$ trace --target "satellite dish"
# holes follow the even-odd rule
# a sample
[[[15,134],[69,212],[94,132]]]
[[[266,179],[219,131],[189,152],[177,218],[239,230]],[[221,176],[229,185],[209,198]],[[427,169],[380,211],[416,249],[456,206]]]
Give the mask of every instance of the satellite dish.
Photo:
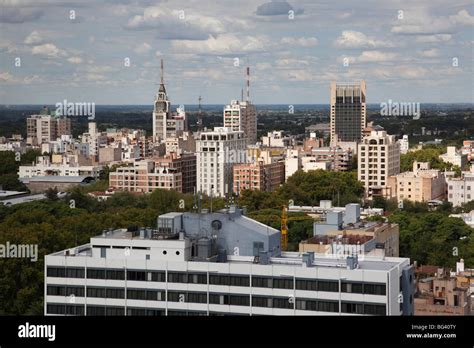
[[[213,220],[211,224],[211,225],[214,230],[220,230],[222,227],[222,222],[219,220]]]

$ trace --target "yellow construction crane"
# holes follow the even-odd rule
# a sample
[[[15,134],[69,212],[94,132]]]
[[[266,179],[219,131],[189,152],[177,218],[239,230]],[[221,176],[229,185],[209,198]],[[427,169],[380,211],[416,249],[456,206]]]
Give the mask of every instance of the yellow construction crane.
[[[287,250],[288,238],[288,227],[287,225],[288,221],[287,210],[286,206],[283,206],[282,210],[281,221],[281,248],[282,252]]]
[[[282,206],[282,212],[281,216],[275,215],[255,215],[249,214],[249,217],[258,221],[281,221],[281,250],[286,252],[288,244],[288,222],[291,221],[316,220],[310,216],[302,216],[288,217],[288,210],[286,206]]]

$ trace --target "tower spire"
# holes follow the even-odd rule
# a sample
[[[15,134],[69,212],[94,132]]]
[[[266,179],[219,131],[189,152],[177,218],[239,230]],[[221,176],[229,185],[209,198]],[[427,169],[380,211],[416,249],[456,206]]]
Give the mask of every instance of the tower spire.
[[[246,71],[247,83],[247,88],[246,93],[247,91],[246,100],[248,103],[250,99],[250,71],[248,59],[247,57],[247,67]]]
[[[164,71],[163,64],[163,60],[161,57],[161,84],[164,84]]]

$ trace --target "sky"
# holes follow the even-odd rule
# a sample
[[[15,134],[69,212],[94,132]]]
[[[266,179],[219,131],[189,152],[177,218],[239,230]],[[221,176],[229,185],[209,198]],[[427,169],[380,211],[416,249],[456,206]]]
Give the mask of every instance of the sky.
[[[394,102],[446,103],[474,102],[474,59],[473,55],[474,7],[472,0],[296,0],[292,1],[250,0],[175,0],[171,1],[105,0],[0,0],[0,104],[53,104],[64,101],[103,104],[152,104],[160,81],[160,59],[164,59],[164,81],[172,104],[196,104],[200,94],[203,104],[223,104],[240,97],[245,84],[245,67],[250,66],[250,99],[257,104],[329,103],[330,81],[349,82],[367,80],[367,103]]]

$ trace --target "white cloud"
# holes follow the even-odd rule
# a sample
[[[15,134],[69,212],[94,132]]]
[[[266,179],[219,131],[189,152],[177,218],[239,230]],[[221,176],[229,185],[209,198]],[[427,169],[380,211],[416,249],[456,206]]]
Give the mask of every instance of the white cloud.
[[[441,16],[435,17],[424,11],[416,11],[406,12],[406,17],[394,26],[392,27],[391,32],[398,34],[448,34],[459,30],[458,26],[474,25],[474,17],[470,15],[468,11],[464,10],[460,10],[457,14],[449,16]]]
[[[33,55],[41,55],[51,57],[56,57],[67,56],[67,52],[59,48],[55,45],[51,43],[45,43],[47,44],[37,45],[39,46],[34,46],[31,51]]]
[[[454,23],[454,24],[465,25],[471,26],[474,25],[474,16],[471,16],[467,10],[461,10],[455,15],[453,15],[449,17],[450,21]]]
[[[309,47],[316,46],[318,43],[318,39],[315,37],[302,37],[298,38],[294,37],[283,37],[281,40],[281,44],[291,46]]]
[[[172,47],[183,52],[187,52],[214,55],[221,55],[238,54],[264,51],[269,48],[272,44],[268,37],[264,36],[247,36],[231,34],[224,34],[216,37],[210,36],[207,40],[201,41],[190,40],[174,41],[172,43]]]
[[[420,56],[430,58],[436,57],[440,55],[440,50],[436,48],[432,48],[430,49],[424,50],[420,52],[419,53]]]
[[[423,43],[429,43],[442,42],[446,42],[452,39],[452,35],[450,34],[437,34],[433,35],[422,35],[418,36],[417,35],[416,42]]]
[[[363,51],[361,55],[357,58],[357,61],[362,62],[380,62],[391,61],[395,60],[398,56],[397,54],[391,52],[371,51]]]
[[[365,48],[388,47],[394,47],[393,43],[386,41],[377,40],[369,37],[361,32],[349,30],[344,30],[334,43],[334,46],[341,48]]]
[[[144,54],[148,53],[151,50],[152,46],[145,42],[141,44],[140,44],[135,47],[134,51],[139,54]]]
[[[136,15],[129,19],[125,27],[126,29],[135,30],[147,30],[156,29],[158,37],[163,39],[178,40],[204,40],[211,34],[218,34],[226,32],[226,27],[218,17],[211,17],[198,14],[195,12],[188,13],[184,10],[172,10],[159,6],[154,6],[144,9],[143,15]]]
[[[83,59],[79,57],[71,57],[67,59],[68,61],[69,62],[73,64],[81,64],[83,61]]]
[[[24,44],[31,45],[35,45],[43,43],[44,39],[40,33],[38,31],[34,30],[25,38],[24,43]]]

